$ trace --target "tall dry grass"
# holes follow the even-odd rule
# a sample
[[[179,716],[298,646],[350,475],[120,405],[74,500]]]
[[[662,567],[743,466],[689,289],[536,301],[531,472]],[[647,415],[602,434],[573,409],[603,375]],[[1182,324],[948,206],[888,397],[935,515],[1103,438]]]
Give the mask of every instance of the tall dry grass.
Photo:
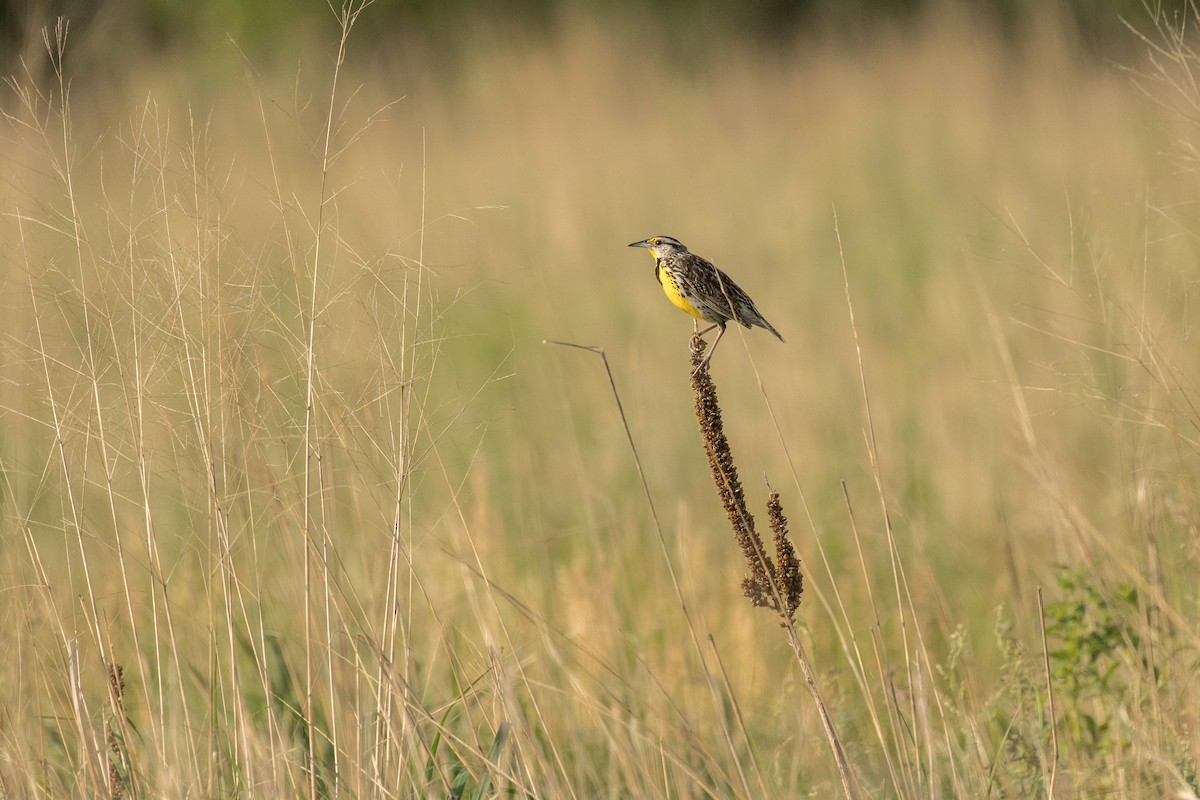
[[[149,63],[124,85],[71,71],[72,36],[50,30],[51,79],[18,74],[6,90],[3,157],[2,600],[10,653],[0,674],[0,785],[7,796],[794,796],[843,792],[818,711],[776,622],[740,597],[744,566],[714,499],[688,397],[687,320],[669,308],[625,242],[658,232],[676,236],[735,275],[789,341],[733,336],[713,366],[744,482],[764,474],[782,497],[806,582],[796,630],[862,796],[1196,796],[1195,436],[1193,318],[1192,50],[1169,26],[1143,28],[1155,57],[1120,68],[1088,59],[1052,28],[1007,45],[946,12],[918,27],[761,53],[733,42],[701,63],[678,63],[620,25],[566,17],[552,37],[508,44],[484,40],[452,69],[429,68],[418,53],[356,53],[350,17],[291,75],[260,74],[232,54],[189,83],[189,64]],[[580,354],[541,346],[548,337],[604,347],[613,382]]]

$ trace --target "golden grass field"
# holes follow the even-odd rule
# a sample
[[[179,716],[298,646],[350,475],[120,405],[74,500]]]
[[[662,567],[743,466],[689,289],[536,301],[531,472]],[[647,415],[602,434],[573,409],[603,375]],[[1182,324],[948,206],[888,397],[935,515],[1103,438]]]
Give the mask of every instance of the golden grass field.
[[[1007,43],[948,11],[920,23],[762,50],[734,37],[697,60],[658,51],[637,23],[564,17],[549,36],[480,37],[452,59],[415,47],[359,52],[352,29],[339,67],[337,25],[285,66],[259,69],[226,47],[202,65],[132,54],[120,73],[73,69],[71,32],[62,69],[16,75],[4,93],[0,380],[0,612],[7,650],[0,673],[0,797],[904,797],[1200,797],[1198,356],[1193,329],[1200,264],[1196,215],[1200,64],[1186,39],[1146,22],[1120,62],[1085,53],[1049,22]],[[788,341],[730,328],[711,368],[748,501],[761,515],[768,484],[779,492],[806,579],[793,648],[779,618],[741,596],[744,567],[708,473],[689,390],[688,319],[665,302],[645,253],[624,245],[657,233],[675,236],[731,273]],[[801,667],[810,666],[833,728],[826,732]],[[544,340],[600,347],[601,357]]]

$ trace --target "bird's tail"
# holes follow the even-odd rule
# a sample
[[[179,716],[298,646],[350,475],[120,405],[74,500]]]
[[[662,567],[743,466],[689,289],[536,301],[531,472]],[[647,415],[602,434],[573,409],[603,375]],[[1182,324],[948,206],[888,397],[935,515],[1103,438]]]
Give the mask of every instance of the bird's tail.
[[[785,341],[781,334],[764,318],[760,314],[758,321],[761,325],[763,327],[777,337],[781,342],[785,342]]]

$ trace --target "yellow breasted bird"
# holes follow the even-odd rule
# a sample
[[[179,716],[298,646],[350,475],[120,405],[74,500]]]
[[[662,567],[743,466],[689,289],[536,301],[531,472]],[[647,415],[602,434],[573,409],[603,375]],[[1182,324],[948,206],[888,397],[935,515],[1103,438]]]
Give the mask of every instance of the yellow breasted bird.
[[[669,300],[676,306],[696,319],[711,323],[709,327],[697,333],[701,336],[714,328],[720,329],[701,367],[707,365],[725,331],[727,322],[732,320],[746,327],[759,326],[769,331],[782,341],[783,337],[761,314],[750,297],[726,274],[706,259],[692,253],[679,240],[666,236],[656,236],[628,245],[649,249],[655,260],[655,274]]]

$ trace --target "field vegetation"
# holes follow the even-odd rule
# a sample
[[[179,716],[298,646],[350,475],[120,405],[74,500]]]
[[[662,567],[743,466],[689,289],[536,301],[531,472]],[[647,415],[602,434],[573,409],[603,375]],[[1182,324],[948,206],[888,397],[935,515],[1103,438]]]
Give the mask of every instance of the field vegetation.
[[[1102,57],[1053,16],[1004,34],[947,5],[932,14],[758,47],[747,37],[706,37],[700,54],[627,8],[619,18],[572,12],[524,32],[471,30],[452,58],[415,44],[355,46],[374,9],[343,8],[286,58],[263,65],[231,43],[183,59],[130,46],[126,60],[90,70],[93,39],[60,23],[5,86],[0,154],[0,615],[7,645],[0,671],[0,795],[6,797],[904,797],[1200,797],[1200,583],[1200,440],[1198,78],[1192,17],[1131,17],[1116,57]],[[729,271],[788,341],[731,328],[711,370],[747,499],[765,533],[768,487],[778,493],[805,580],[794,627],[742,594],[747,567],[712,482],[693,406],[688,319],[666,304],[644,252],[624,245],[657,233],[675,236]]]

